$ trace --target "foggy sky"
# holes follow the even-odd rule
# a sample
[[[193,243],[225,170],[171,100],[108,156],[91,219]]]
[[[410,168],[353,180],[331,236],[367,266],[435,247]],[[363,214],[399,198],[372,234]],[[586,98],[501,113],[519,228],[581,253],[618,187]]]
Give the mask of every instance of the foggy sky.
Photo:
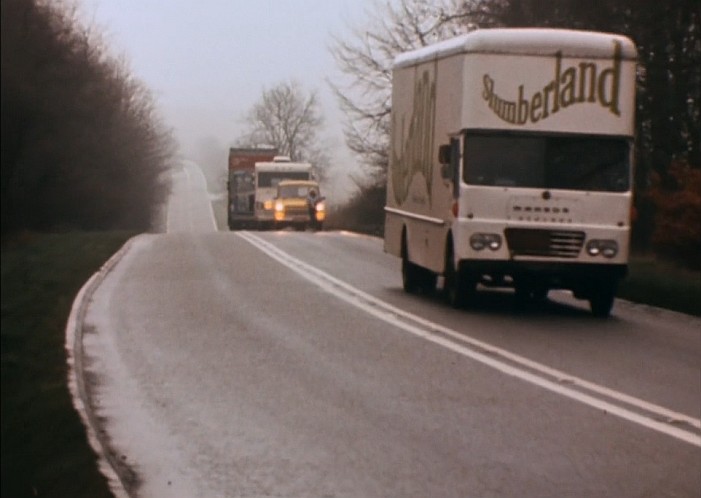
[[[104,35],[112,55],[125,57],[133,74],[151,89],[166,123],[172,127],[185,155],[202,157],[202,149],[220,148],[225,152],[241,133],[243,116],[261,95],[262,90],[284,81],[297,80],[307,90],[317,89],[326,123],[322,136],[338,166],[332,172],[337,179],[339,195],[348,190],[347,171],[358,171],[353,158],[345,147],[341,129],[342,115],[325,79],[339,77],[339,72],[329,51],[333,34],[351,40],[351,28],[362,25],[373,4],[372,0],[171,0],[82,0],[81,9],[88,24],[96,25]],[[213,164],[202,164],[203,168],[220,167]],[[209,162],[215,161],[219,154],[215,154]],[[225,157],[220,166],[225,168]]]

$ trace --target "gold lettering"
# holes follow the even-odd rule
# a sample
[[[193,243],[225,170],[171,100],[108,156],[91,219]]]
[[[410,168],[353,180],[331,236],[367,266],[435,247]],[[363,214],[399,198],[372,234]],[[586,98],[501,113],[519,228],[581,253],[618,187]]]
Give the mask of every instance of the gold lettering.
[[[620,111],[618,107],[618,103],[620,86],[621,47],[620,42],[614,41],[614,57],[613,66],[602,71],[599,77],[598,86],[598,90],[599,102],[610,109],[613,114],[620,116]],[[606,96],[606,80],[611,77],[610,95]]]
[[[424,71],[420,78],[415,82],[413,96],[413,103],[410,115],[408,129],[405,134],[405,119],[403,115],[399,124],[396,120],[399,116],[393,116],[392,128],[399,131],[392,134],[396,141],[393,145],[391,161],[392,181],[395,200],[400,206],[406,200],[413,177],[420,172],[424,176],[430,202],[432,174],[433,127],[435,120],[435,81],[431,81],[430,71]]]
[[[562,80],[563,87],[560,93],[561,106],[567,107],[575,102],[575,86],[576,70],[573,66],[564,71],[562,76]]]
[[[534,123],[538,122],[541,118],[541,113],[537,112],[540,110],[542,103],[542,93],[537,93],[533,95],[531,102],[531,106],[530,117],[532,122]]]
[[[527,123],[529,115],[529,104],[527,100],[523,96],[524,90],[524,86],[520,84],[519,89],[519,93],[518,116],[518,124],[522,125]]]
[[[486,73],[483,78],[484,89],[482,95],[485,100],[490,101],[492,94],[493,96],[494,81]]]
[[[587,74],[587,70],[589,73],[589,93],[588,102],[595,102],[596,100],[595,94],[596,90],[597,68],[595,63],[580,63],[579,93],[578,102],[584,102],[586,98],[585,93]]]
[[[561,62],[562,56],[562,52],[558,51],[556,54],[555,71],[555,78],[552,83],[554,93],[553,106],[553,114],[558,112],[560,105],[559,106],[560,93],[559,88],[560,84]]]
[[[551,81],[550,83],[543,88],[544,101],[543,114],[543,120],[549,116],[549,106],[548,108],[549,100],[549,94],[553,92],[555,83]],[[558,96],[555,96],[556,101]]]
[[[596,62],[581,62],[577,65],[563,68],[562,53],[558,51],[555,55],[555,77],[538,92],[534,93],[529,100],[525,95],[524,85],[518,85],[518,97],[514,100],[505,100],[497,94],[495,88],[495,80],[484,73],[482,96],[491,110],[501,119],[509,123],[523,125],[529,122],[535,123],[577,103],[598,103],[617,116],[621,115],[619,104],[621,83],[622,47],[620,42],[614,41],[613,65],[601,71]]]

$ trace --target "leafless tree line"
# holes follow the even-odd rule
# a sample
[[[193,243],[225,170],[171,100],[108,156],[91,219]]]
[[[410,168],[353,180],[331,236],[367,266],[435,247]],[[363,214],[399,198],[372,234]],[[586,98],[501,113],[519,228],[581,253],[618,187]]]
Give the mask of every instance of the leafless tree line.
[[[125,62],[108,55],[105,45],[95,29],[80,24],[75,7],[67,3],[44,0],[3,0],[1,32],[2,72],[2,235],[20,230],[83,229],[114,229],[151,230],[160,204],[164,201],[168,187],[164,173],[174,153],[174,142],[158,116],[151,95],[144,85],[132,77]]]

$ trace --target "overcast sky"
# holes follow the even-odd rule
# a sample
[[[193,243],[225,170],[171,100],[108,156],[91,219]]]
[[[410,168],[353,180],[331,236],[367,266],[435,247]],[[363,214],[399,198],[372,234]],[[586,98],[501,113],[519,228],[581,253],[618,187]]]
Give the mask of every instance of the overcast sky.
[[[214,139],[224,147],[229,147],[242,131],[241,118],[260,96],[263,90],[283,81],[298,80],[306,90],[317,89],[327,123],[323,135],[333,149],[336,161],[353,163],[352,158],[345,150],[341,128],[342,115],[325,80],[340,75],[329,50],[333,34],[349,40],[351,27],[364,25],[373,0],[82,0],[82,9],[88,23],[97,25],[105,35],[112,55],[125,56],[133,74],[150,87],[167,122],[173,127],[185,153],[195,150],[208,140]]]

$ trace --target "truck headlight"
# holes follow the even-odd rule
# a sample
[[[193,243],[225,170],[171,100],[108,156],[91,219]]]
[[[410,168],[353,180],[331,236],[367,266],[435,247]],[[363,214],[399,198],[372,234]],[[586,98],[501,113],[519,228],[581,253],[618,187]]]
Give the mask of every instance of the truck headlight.
[[[265,210],[272,210],[273,208],[273,200],[265,200],[263,206]]]
[[[610,259],[616,256],[618,252],[618,245],[616,241],[607,239],[603,240],[595,239],[587,241],[586,250],[589,255],[595,257],[602,254],[605,257]]]
[[[485,233],[474,233],[470,238],[470,245],[473,250],[478,251],[488,248],[493,251],[499,250],[502,244],[502,239],[499,234]]]
[[[275,204],[275,211],[278,212],[283,212],[285,211],[285,207],[283,202],[279,201],[278,200]]]

